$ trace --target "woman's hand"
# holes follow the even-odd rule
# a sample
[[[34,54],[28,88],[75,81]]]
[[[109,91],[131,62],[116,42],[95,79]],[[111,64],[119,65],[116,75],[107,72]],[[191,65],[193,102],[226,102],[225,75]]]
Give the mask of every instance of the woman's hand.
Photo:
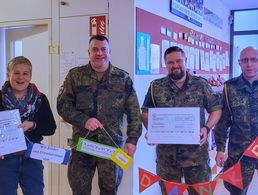
[[[18,128],[22,128],[24,132],[29,131],[35,128],[35,122],[31,121],[24,121],[23,123],[18,126]]]

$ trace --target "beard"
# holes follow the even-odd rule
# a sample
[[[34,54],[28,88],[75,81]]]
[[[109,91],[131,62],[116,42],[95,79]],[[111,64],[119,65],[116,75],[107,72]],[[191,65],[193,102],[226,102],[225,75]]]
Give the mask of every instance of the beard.
[[[169,77],[173,80],[179,80],[184,77],[186,73],[185,74],[185,70],[184,72],[181,68],[179,73],[177,73],[172,70],[170,74],[169,72]]]

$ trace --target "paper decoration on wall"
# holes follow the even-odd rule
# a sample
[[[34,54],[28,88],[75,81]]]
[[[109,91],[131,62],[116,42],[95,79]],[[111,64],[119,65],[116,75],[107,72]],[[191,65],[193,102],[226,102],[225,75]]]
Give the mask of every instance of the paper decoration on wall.
[[[161,25],[160,32],[162,35],[166,35],[166,28],[162,26]]]
[[[258,137],[256,137],[256,138],[249,146],[246,150],[243,155],[258,159]]]
[[[215,189],[217,182],[218,181],[211,181],[209,182],[205,182],[192,185],[192,186],[199,195],[205,195],[207,194],[212,195]]]
[[[136,28],[137,32],[148,33],[151,37],[150,44],[156,44],[160,45],[160,51],[161,53],[159,61],[159,70],[158,74],[167,74],[167,69],[163,59],[164,59],[164,49],[172,42],[176,42],[179,47],[184,48],[190,48],[189,52],[185,50],[185,53],[188,53],[188,61],[187,65],[190,72],[194,72],[198,75],[202,75],[205,77],[210,76],[210,74],[214,74],[225,75],[225,76],[229,75],[229,62],[229,51],[230,47],[229,44],[192,29],[177,23],[170,20],[151,13],[139,8],[136,9],[137,17]],[[153,74],[157,74],[156,69],[153,73],[150,68],[149,74]],[[147,72],[141,72],[138,74],[148,74]],[[215,45],[217,45],[217,49],[215,49]],[[149,22],[147,21],[156,21],[154,22]],[[219,55],[216,55],[218,51]],[[203,50],[203,52],[199,51]],[[135,64],[137,65],[137,61]]]
[[[172,36],[172,31],[171,30],[167,28],[166,31],[166,35],[171,38]]]
[[[158,176],[147,171],[143,169],[139,168],[139,191],[140,193],[155,183],[161,180],[162,179]]]
[[[188,186],[187,184],[183,184],[172,182],[167,181],[163,180],[166,190],[168,195],[180,195],[186,190]]]
[[[165,61],[163,56],[164,56],[166,49],[168,49],[170,47],[170,43],[169,40],[166,40],[162,39],[162,49],[161,47],[162,51],[161,50],[162,54],[162,59],[161,57],[162,61],[162,67],[166,67]]]
[[[160,73],[159,72],[160,64],[160,45],[156,44],[151,44],[151,52],[150,67],[151,67],[150,70],[151,68],[150,72],[153,74],[157,73],[156,74]]]
[[[231,167],[222,174],[221,174],[219,178],[223,179],[224,180],[241,189],[243,189],[242,176],[240,162],[237,163],[233,166]]]
[[[136,59],[136,74],[149,74],[150,72],[150,35],[145,33],[137,32],[137,42]]]

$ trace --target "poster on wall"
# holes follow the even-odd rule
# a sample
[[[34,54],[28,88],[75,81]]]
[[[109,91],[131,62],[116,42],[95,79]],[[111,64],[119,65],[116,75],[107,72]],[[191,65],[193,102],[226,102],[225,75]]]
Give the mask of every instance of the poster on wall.
[[[224,81],[229,78],[229,51],[230,47],[229,44],[201,32],[199,32],[167,19],[161,17],[141,9],[137,8],[136,12],[137,14],[136,30],[141,34],[138,34],[138,42],[136,50],[138,56],[143,56],[147,55],[144,49],[139,50],[141,39],[146,40],[145,35],[151,38],[150,41],[150,69],[148,69],[148,65],[146,65],[146,58],[143,58],[144,62],[139,63],[139,59],[137,57],[138,65],[135,61],[136,70],[141,74],[167,74],[167,69],[164,60],[164,51],[170,46],[177,46],[183,49],[187,58],[186,68],[191,74],[195,74],[206,78],[213,87],[217,89],[216,91],[221,92]],[[164,29],[171,29],[171,36],[168,36]],[[156,21],[151,23],[147,21]]]
[[[137,32],[137,40],[136,57],[136,74],[150,74],[150,34],[143,33],[141,32]]]
[[[170,0],[170,12],[192,23],[200,27],[202,27],[203,19],[203,0]]]

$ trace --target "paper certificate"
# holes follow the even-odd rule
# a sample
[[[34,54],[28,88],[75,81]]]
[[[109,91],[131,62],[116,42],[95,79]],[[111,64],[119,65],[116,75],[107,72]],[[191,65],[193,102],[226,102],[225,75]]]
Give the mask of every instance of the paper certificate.
[[[148,113],[148,143],[157,144],[199,144],[200,138],[200,107],[178,107],[176,108],[149,108]]]
[[[27,148],[26,144],[23,130],[20,128],[18,128],[18,125],[22,123],[21,122],[19,111],[16,109],[17,110],[12,110],[4,111],[0,112],[0,155],[10,154],[11,153],[19,151],[26,150]]]

